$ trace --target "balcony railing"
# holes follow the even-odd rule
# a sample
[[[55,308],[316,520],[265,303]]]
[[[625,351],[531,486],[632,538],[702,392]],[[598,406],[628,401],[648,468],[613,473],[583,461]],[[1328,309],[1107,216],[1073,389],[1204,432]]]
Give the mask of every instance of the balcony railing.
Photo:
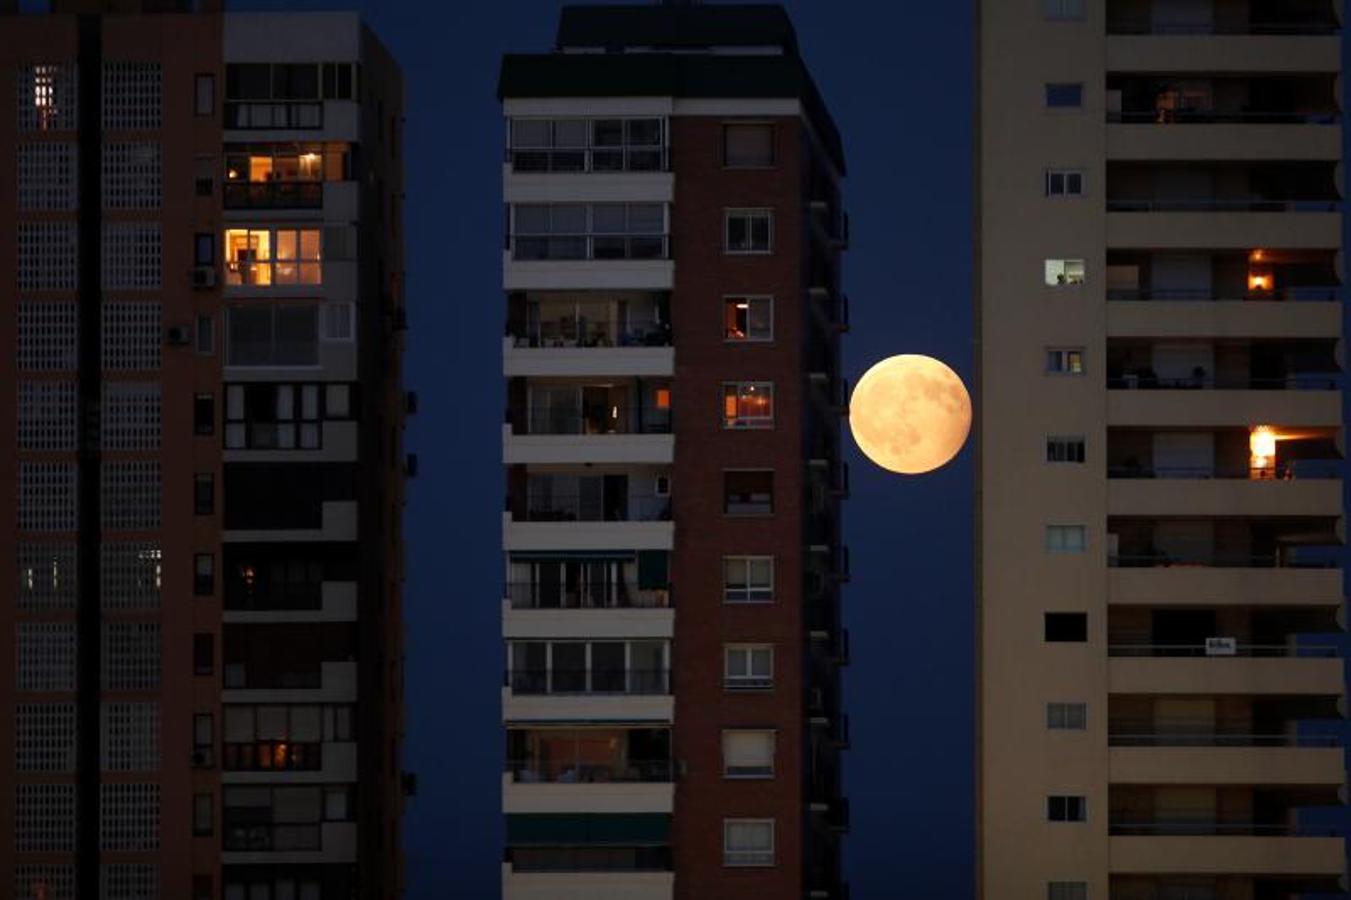
[[[1108,198],[1106,205],[1108,212],[1336,212],[1340,206],[1340,201],[1333,199],[1274,199],[1255,197],[1237,198],[1150,199],[1130,199]]]
[[[671,502],[669,496],[646,495],[629,493],[620,503],[607,504],[598,495],[553,491],[547,496],[529,496],[522,521],[537,522],[580,522],[625,521],[638,522],[667,521],[671,520]]]
[[[617,434],[668,434],[672,431],[669,414],[662,414],[659,418],[653,413],[648,414],[654,416],[636,425],[630,422],[617,421],[606,411],[598,411],[592,414],[580,414],[569,409],[537,408],[531,411],[528,426],[523,433],[534,435],[594,435]]]
[[[511,334],[517,348],[560,348],[663,347],[671,345],[672,338],[670,324],[653,316],[632,316],[614,326],[606,319],[599,320],[583,316],[560,319],[544,319],[527,327],[520,333]]]
[[[1191,376],[1162,378],[1148,371],[1108,376],[1107,387],[1111,390],[1279,390],[1302,391],[1330,391],[1339,389],[1340,380],[1338,376],[1326,373],[1292,374],[1282,377],[1218,377],[1202,374]]]
[[[286,181],[248,182],[226,180],[223,185],[223,204],[226,209],[318,209],[323,207],[324,185],[320,181]]]
[[[556,694],[573,695],[664,695],[670,693],[670,672],[665,669],[635,669],[610,671],[515,669],[507,671],[507,683],[513,693],[528,695]]]
[[[228,610],[267,611],[317,610],[322,608],[322,584],[318,582],[290,583],[284,584],[256,583],[251,586],[238,578],[226,578],[224,608]]]
[[[1178,109],[1151,109],[1108,111],[1106,120],[1110,123],[1143,124],[1314,124],[1329,125],[1338,123],[1341,117],[1337,111],[1252,110]]]
[[[224,827],[223,849],[227,851],[316,851],[322,849],[322,829],[320,823],[306,824],[262,824],[232,825],[227,822]]]
[[[1288,551],[1279,553],[1256,553],[1246,550],[1231,550],[1157,551],[1149,552],[1125,552],[1109,556],[1109,566],[1124,568],[1182,567],[1328,569],[1340,567],[1340,562],[1334,553],[1323,556],[1299,556]]]
[[[318,742],[295,742],[279,740],[223,744],[222,769],[236,771],[315,771],[322,768],[322,745]]]
[[[1216,653],[1204,644],[1172,644],[1110,643],[1107,654],[1111,657],[1195,657],[1221,659],[1237,657],[1254,658],[1336,658],[1339,654],[1338,647],[1331,645],[1292,644],[1237,644],[1223,653]]]
[[[321,129],[324,124],[324,106],[322,102],[306,101],[226,101],[224,105],[225,129]]]
[[[508,760],[506,768],[517,784],[542,783],[667,783],[672,781],[673,767],[670,759],[645,761],[621,760],[602,762],[591,760],[552,760],[545,762],[537,760]]]
[[[1295,731],[1275,733],[1252,733],[1252,724],[1245,722],[1228,727],[1212,720],[1126,720],[1112,719],[1109,724],[1108,746],[1131,747],[1296,747],[1323,748],[1340,746],[1340,739],[1334,735],[1302,734]]]
[[[1336,836],[1337,832],[1332,826],[1308,826],[1286,822],[1235,822],[1204,819],[1189,820],[1180,815],[1176,818],[1168,817],[1144,820],[1113,819],[1109,824],[1109,834],[1120,836],[1233,836],[1271,837],[1286,836],[1295,837]]]
[[[627,146],[584,148],[508,148],[506,155],[513,171],[519,173],[585,173],[652,172],[666,171],[669,167],[668,149],[660,145],[633,145]]]
[[[1247,481],[1280,481],[1306,479],[1340,479],[1344,461],[1334,459],[1308,459],[1290,461],[1269,469],[1257,469],[1247,465],[1182,466],[1139,464],[1109,464],[1107,468],[1108,477],[1114,479],[1228,480]]]
[[[1106,30],[1109,35],[1234,35],[1267,36],[1306,35],[1312,36],[1335,35],[1341,32],[1340,25],[1333,19],[1314,19],[1264,22],[1260,21],[1224,23],[1220,22],[1172,23],[1154,21],[1149,18],[1122,17],[1109,19]]]
[[[597,583],[578,585],[544,584],[520,582],[507,584],[507,596],[513,609],[618,609],[623,608],[646,609],[666,608],[671,605],[670,588],[644,589],[631,582]]]
[[[669,258],[669,239],[667,235],[599,235],[589,234],[555,235],[512,235],[510,243],[512,259],[518,261],[615,260],[660,260]]]
[[[619,872],[671,872],[671,857],[669,848],[663,846],[603,847],[546,847],[508,848],[507,855],[515,873]]]
[[[319,664],[315,664],[313,668],[299,669],[277,672],[264,672],[250,671],[245,665],[226,662],[223,673],[223,687],[229,689],[322,689],[322,670]]]
[[[1211,288],[1192,289],[1188,288],[1107,288],[1107,300],[1112,301],[1263,302],[1336,302],[1340,300],[1342,288],[1338,286],[1317,286],[1311,285],[1279,288],[1273,291],[1247,293]]]

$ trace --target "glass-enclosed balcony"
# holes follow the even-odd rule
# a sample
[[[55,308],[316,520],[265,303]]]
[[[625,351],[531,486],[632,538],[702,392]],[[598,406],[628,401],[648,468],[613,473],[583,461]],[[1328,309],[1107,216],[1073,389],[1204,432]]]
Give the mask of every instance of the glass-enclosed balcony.
[[[1109,122],[1174,125],[1227,123],[1238,124],[1326,124],[1340,121],[1340,112],[1334,74],[1294,75],[1217,76],[1183,73],[1179,74],[1140,75],[1110,74],[1107,79],[1107,118]]]

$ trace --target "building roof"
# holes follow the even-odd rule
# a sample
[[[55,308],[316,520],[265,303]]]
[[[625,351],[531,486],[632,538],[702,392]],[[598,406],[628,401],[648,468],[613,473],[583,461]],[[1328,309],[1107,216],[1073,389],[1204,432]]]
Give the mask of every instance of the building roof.
[[[776,47],[794,55],[797,51],[796,32],[784,8],[778,4],[676,5],[576,5],[563,7],[557,34],[558,48],[600,48],[645,47],[668,49],[689,49],[713,47]]]

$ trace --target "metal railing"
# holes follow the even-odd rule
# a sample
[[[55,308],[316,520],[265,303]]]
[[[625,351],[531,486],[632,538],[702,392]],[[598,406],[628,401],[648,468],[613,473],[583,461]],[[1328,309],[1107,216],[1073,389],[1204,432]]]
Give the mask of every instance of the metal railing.
[[[322,744],[318,742],[294,742],[281,740],[233,743],[227,742],[222,745],[222,769],[234,771],[314,771],[322,768]]]
[[[526,426],[520,433],[535,435],[595,435],[618,434],[668,434],[672,431],[669,412],[644,411],[642,424],[634,423],[631,416],[623,415],[618,419],[612,418],[607,411],[600,411],[590,414],[580,414],[570,407],[562,408],[537,407],[532,409]]]
[[[1211,720],[1173,720],[1161,719],[1126,720],[1112,719],[1108,727],[1108,746],[1135,747],[1298,747],[1323,748],[1340,746],[1340,739],[1334,735],[1302,734],[1297,731],[1253,733],[1249,722],[1236,723],[1233,730],[1226,730],[1224,723]]]
[[[624,847],[599,846],[595,847],[512,847],[507,850],[508,860],[515,872],[557,873],[578,872],[671,871],[671,858],[669,848],[664,846],[646,846]]]
[[[1306,459],[1290,461],[1269,469],[1257,469],[1247,465],[1177,466],[1158,466],[1146,464],[1107,465],[1108,478],[1117,479],[1233,480],[1246,481],[1278,481],[1308,479],[1335,480],[1340,479],[1343,461],[1336,459]]]
[[[324,103],[315,101],[225,101],[224,106],[224,128],[231,129],[318,129],[324,126]]]
[[[229,851],[316,851],[322,849],[322,829],[320,823],[306,824],[262,824],[232,825],[227,822],[223,828],[223,849]]]
[[[671,760],[617,760],[602,762],[591,760],[507,760],[506,769],[517,784],[542,783],[666,783],[672,781],[673,767]]]
[[[571,260],[657,260],[669,258],[669,239],[667,235],[616,235],[577,234],[573,235],[511,235],[510,246],[513,261]]]
[[[226,577],[224,592],[224,606],[226,610],[270,611],[293,610],[317,610],[322,608],[322,582],[303,582],[287,583],[268,581],[258,581],[251,586],[232,573]]]
[[[1106,118],[1109,123],[1140,124],[1313,124],[1330,125],[1337,124],[1341,119],[1340,113],[1333,111],[1305,111],[1279,110],[1261,111],[1255,110],[1169,109],[1163,110],[1150,108],[1134,110],[1108,111]]]
[[[1290,286],[1266,292],[1242,292],[1218,291],[1212,288],[1191,289],[1179,288],[1107,288],[1108,301],[1196,301],[1219,302],[1335,302],[1340,300],[1342,288],[1338,286]]]
[[[1340,201],[1333,199],[1275,199],[1255,197],[1239,198],[1107,199],[1106,206],[1108,212],[1336,212],[1340,206]]]
[[[622,145],[610,147],[573,148],[545,148],[515,147],[506,149],[506,158],[516,173],[584,173],[607,172],[652,172],[667,171],[669,167],[669,149],[661,145]]]
[[[226,689],[322,689],[322,668],[317,664],[312,668],[262,674],[250,671],[247,667],[241,664],[227,663],[223,670],[223,684]]]
[[[607,317],[569,316],[551,319],[543,316],[540,321],[510,334],[518,348],[594,348],[617,347],[655,347],[670,346],[672,339],[670,324],[654,316],[630,316],[626,320],[613,325]]]
[[[643,589],[633,582],[604,582],[576,585],[513,582],[506,585],[507,598],[512,609],[619,609],[623,608],[646,609],[666,608],[671,605],[671,588]]]
[[[223,184],[223,204],[225,209],[317,209],[323,206],[324,186],[322,181],[284,181],[248,182],[227,180]]]
[[[1180,817],[1176,819],[1168,818],[1145,821],[1113,820],[1109,823],[1109,834],[1121,836],[1251,836],[1255,837],[1278,836],[1307,837],[1318,836],[1335,836],[1338,832],[1331,826],[1309,826],[1284,822],[1233,822],[1201,819],[1189,820]]]
[[[1293,374],[1282,377],[1218,377],[1202,374],[1192,376],[1163,378],[1149,372],[1138,372],[1107,377],[1107,389],[1112,390],[1288,390],[1292,391],[1335,390],[1339,388],[1340,379],[1337,375],[1319,373]]]
[[[1335,20],[1315,19],[1269,22],[1212,22],[1176,23],[1156,22],[1148,18],[1123,18],[1108,19],[1107,30],[1108,35],[1155,35],[1159,36],[1192,35],[1234,35],[1267,36],[1302,35],[1319,36],[1341,34],[1341,27]]]
[[[1281,553],[1261,554],[1243,550],[1198,551],[1189,552],[1167,552],[1159,551],[1132,553],[1128,552],[1109,555],[1109,566],[1121,568],[1186,567],[1241,568],[1333,569],[1341,565],[1334,552],[1326,558],[1302,558],[1288,552]],[[1325,549],[1335,551],[1341,548],[1329,547]]]
[[[1334,658],[1340,655],[1338,648],[1332,645],[1315,645],[1294,643],[1280,644],[1235,644],[1232,652],[1221,653],[1211,652],[1204,643],[1197,644],[1108,643],[1108,657],[1195,657],[1221,659],[1237,657],[1248,658]]]
[[[668,669],[589,670],[579,669],[512,669],[507,671],[507,684],[514,693],[531,695],[558,694],[664,695],[670,693],[670,674]]]
[[[585,522],[618,521],[640,522],[669,521],[671,517],[671,502],[669,496],[629,493],[617,502],[606,502],[598,489],[594,494],[554,490],[545,495],[529,494],[521,521],[538,522]]]

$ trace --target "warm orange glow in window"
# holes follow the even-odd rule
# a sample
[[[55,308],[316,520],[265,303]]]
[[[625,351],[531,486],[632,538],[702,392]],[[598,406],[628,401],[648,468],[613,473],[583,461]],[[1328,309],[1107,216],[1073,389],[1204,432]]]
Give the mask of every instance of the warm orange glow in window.
[[[1269,426],[1255,426],[1250,433],[1250,466],[1256,477],[1265,477],[1274,472],[1276,460],[1278,434]]]
[[[269,156],[249,156],[249,181],[254,182],[263,182],[273,179],[273,159]]]
[[[655,392],[655,404],[657,409],[666,410],[670,409],[671,401],[671,392],[669,388],[657,388]]]
[[[1256,293],[1266,293],[1274,289],[1274,272],[1268,268],[1250,268],[1247,279],[1249,292]]]
[[[1265,251],[1261,249],[1255,249],[1250,254],[1249,258],[1251,262],[1262,262],[1265,258]]]
[[[227,229],[225,233],[225,252],[227,268],[227,283],[241,285],[269,286],[272,282],[271,254],[271,233],[266,230]]]

